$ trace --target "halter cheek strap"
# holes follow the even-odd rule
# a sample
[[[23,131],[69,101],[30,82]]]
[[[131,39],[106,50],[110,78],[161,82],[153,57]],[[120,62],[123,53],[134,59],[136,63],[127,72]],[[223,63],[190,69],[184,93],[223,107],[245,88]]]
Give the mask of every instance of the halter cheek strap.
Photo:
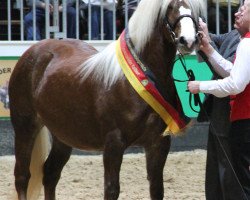
[[[174,32],[178,23],[181,22],[179,21],[185,17],[191,18],[192,22],[193,21],[195,28],[195,32],[198,33],[198,26],[193,16],[192,16],[188,14],[184,14],[184,15],[179,16],[175,22],[173,23],[175,24],[171,24],[168,19],[166,15],[163,21],[167,29],[170,33],[173,40],[175,42],[179,39],[177,38],[176,37],[175,32]]]

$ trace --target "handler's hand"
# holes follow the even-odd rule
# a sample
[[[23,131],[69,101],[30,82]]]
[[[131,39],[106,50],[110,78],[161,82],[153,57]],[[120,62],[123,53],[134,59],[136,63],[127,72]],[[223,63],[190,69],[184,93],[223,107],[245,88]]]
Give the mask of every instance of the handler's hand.
[[[212,52],[213,54],[214,49],[210,44],[209,42],[210,40],[203,31],[199,31],[199,32],[201,39],[199,49],[203,51],[207,56],[211,54]]]
[[[196,94],[200,92],[199,88],[200,84],[200,82],[198,81],[189,81],[187,86],[189,91],[194,94]]]
[[[205,32],[204,33],[210,43],[211,40],[208,30],[207,24],[204,22],[203,21],[200,17],[199,20],[199,31]]]

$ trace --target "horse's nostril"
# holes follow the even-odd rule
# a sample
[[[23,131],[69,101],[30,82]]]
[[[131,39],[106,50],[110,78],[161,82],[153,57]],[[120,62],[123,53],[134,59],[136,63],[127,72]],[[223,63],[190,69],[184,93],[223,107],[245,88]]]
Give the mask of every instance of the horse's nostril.
[[[183,36],[182,35],[179,39],[179,43],[184,45],[188,43],[187,42]]]
[[[198,44],[202,37],[202,35],[198,33],[197,33],[195,37],[195,44]]]
[[[195,44],[198,44],[199,42],[199,37],[197,35],[195,38]]]

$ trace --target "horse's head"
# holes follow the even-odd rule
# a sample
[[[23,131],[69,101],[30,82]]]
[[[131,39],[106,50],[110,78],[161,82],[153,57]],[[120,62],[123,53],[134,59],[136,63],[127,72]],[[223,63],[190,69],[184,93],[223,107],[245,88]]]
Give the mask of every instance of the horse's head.
[[[142,52],[146,45],[150,40],[152,36],[156,31],[161,32],[158,34],[163,34],[163,39],[176,44],[179,51],[183,54],[191,53],[194,49],[197,42],[197,36],[198,16],[204,13],[204,0],[141,0],[135,12],[131,18],[129,22],[129,30],[130,36],[135,46],[136,52]]]
[[[177,46],[179,52],[183,54],[188,54],[192,52],[198,42],[198,14],[197,12],[202,9],[197,5],[193,5],[199,3],[198,1],[196,2],[192,2],[195,0],[171,0],[167,6],[163,10],[161,15],[163,19],[164,32],[166,32],[167,38],[173,41]]]

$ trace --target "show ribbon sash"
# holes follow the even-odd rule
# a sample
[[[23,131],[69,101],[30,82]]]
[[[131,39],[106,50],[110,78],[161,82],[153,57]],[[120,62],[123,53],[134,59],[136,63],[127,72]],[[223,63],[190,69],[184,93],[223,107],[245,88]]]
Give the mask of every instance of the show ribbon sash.
[[[158,113],[165,123],[166,123],[167,127],[163,134],[164,135],[172,134],[176,134],[183,131],[189,123],[190,119],[184,115],[182,115],[171,105],[164,98],[156,87],[152,80],[144,73],[147,69],[147,67],[143,65],[137,57],[134,50],[131,46],[131,42],[128,35],[128,31],[126,28],[126,33],[124,30],[117,41],[116,48],[116,54],[120,65],[126,77],[132,86],[141,97]],[[182,109],[181,105],[179,105],[181,108]]]

